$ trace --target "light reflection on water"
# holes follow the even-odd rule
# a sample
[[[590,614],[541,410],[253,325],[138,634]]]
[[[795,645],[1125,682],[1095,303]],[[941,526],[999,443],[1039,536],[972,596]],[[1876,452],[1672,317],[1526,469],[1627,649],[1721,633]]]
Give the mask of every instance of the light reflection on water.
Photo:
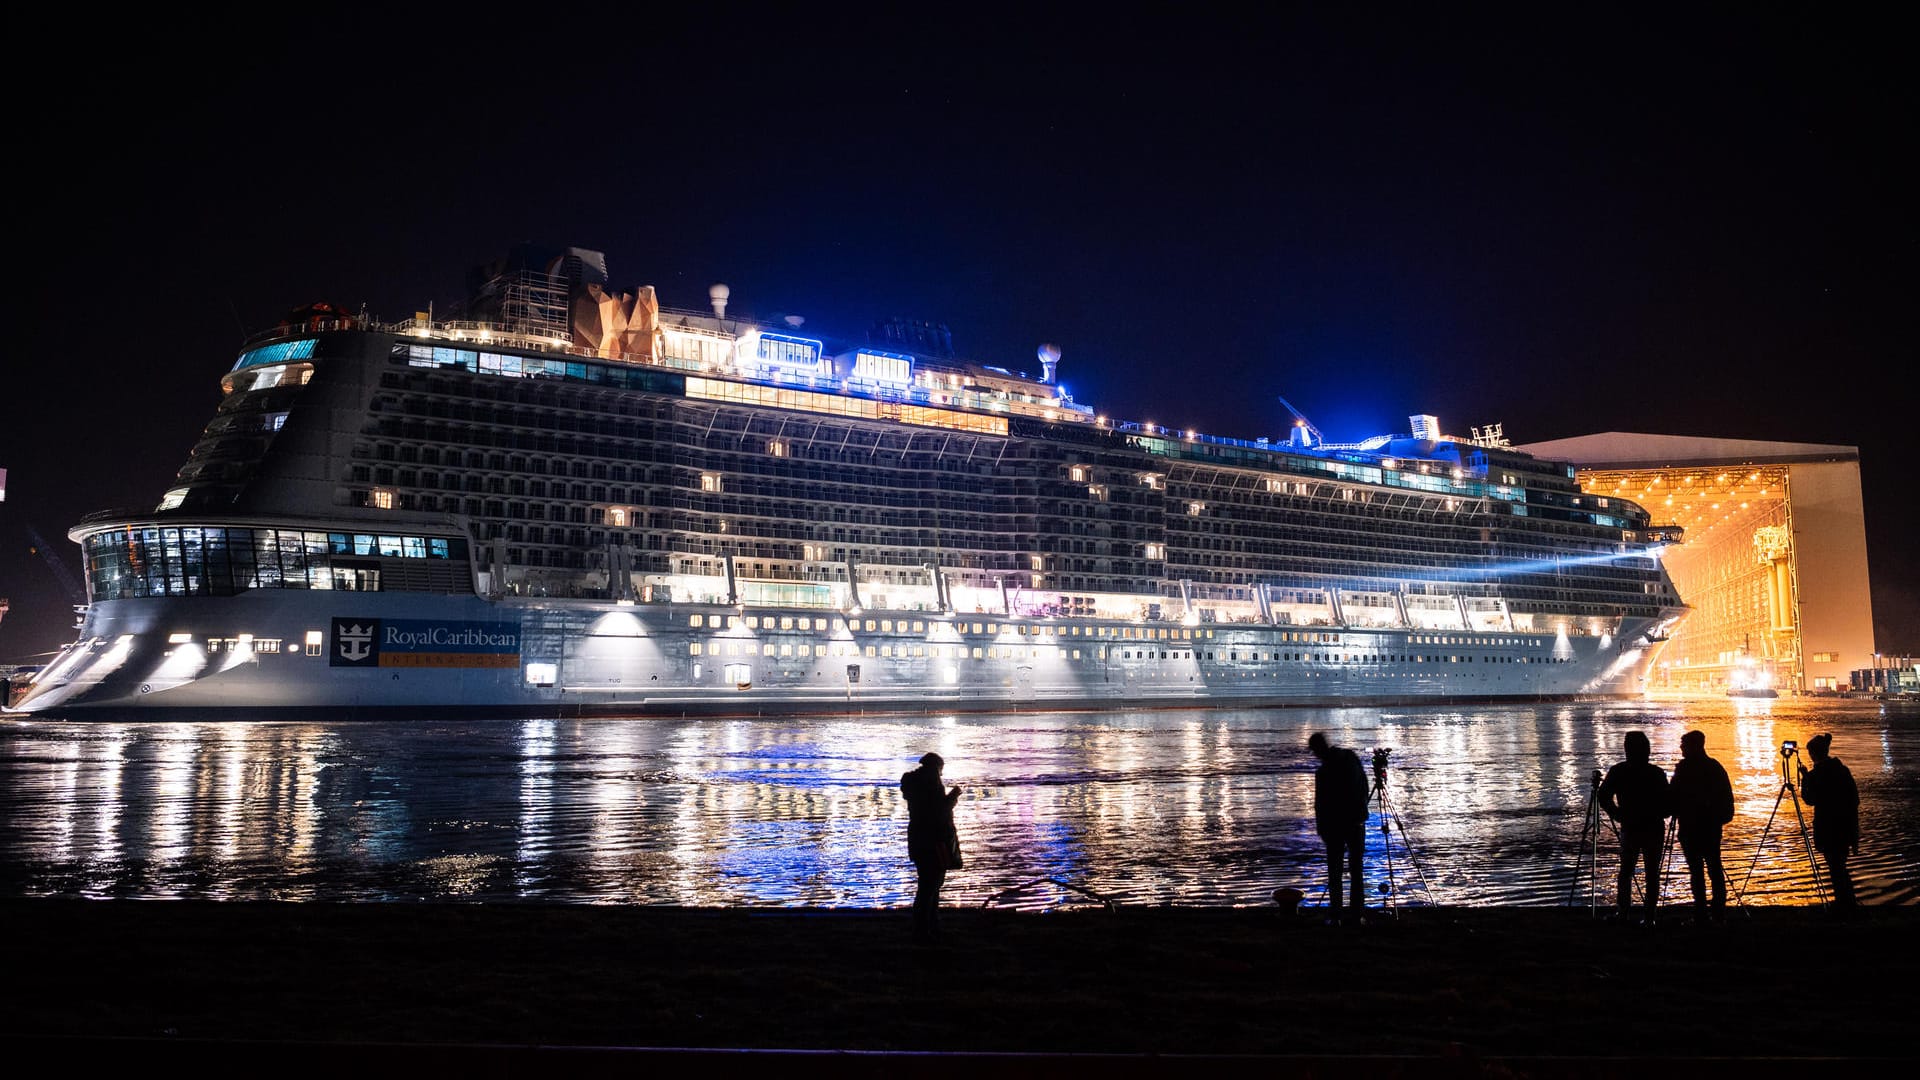
[[[912,897],[897,779],[925,750],[938,750],[966,795],[957,810],[968,866],[948,879],[950,902],[1046,909],[1110,898],[1123,903],[1210,906],[1266,903],[1276,885],[1302,887],[1318,903],[1324,864],[1312,827],[1311,730],[1358,750],[1392,747],[1386,792],[1410,843],[1393,831],[1394,880],[1402,903],[1553,905],[1588,898],[1574,873],[1593,771],[1617,761],[1623,732],[1643,728],[1670,770],[1682,731],[1698,726],[1733,778],[1739,810],[1724,843],[1731,889],[1749,880],[1749,903],[1810,902],[1813,885],[1793,799],[1783,796],[1779,743],[1827,730],[1862,788],[1863,842],[1854,873],[1864,902],[1912,903],[1920,898],[1920,720],[1884,717],[1871,702],[1696,702],[1449,708],[1025,714],[1005,717],[900,716],[800,719],[318,724],[67,724],[22,720],[0,724],[0,895],[395,900],[479,900],[751,906],[898,906]],[[1376,898],[1388,879],[1378,824],[1369,829],[1368,883]],[[1599,897],[1606,903],[1615,857],[1603,839]],[[1686,898],[1677,874],[1665,894],[1671,903]]]

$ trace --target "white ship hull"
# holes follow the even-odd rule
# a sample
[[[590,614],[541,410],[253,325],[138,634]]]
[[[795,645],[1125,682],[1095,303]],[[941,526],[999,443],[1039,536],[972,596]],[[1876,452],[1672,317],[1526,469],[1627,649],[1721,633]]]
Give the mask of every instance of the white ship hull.
[[[611,716],[749,715],[883,711],[955,712],[1055,709],[1359,705],[1627,697],[1641,694],[1657,645],[1634,619],[1601,636],[1021,618],[878,611],[856,619],[814,609],[750,609],[759,628],[747,630],[740,609],[716,606],[315,592],[113,601],[94,606],[81,638],[44,671],[18,708],[63,717],[182,719],[468,715]],[[493,651],[448,651],[435,641],[464,633]],[[387,628],[379,648],[368,638],[377,626]]]

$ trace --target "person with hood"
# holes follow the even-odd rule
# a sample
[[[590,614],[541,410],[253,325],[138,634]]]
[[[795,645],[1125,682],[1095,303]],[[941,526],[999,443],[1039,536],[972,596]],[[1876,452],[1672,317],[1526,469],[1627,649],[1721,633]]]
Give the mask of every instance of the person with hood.
[[[1644,859],[1645,869],[1644,923],[1650,925],[1655,921],[1659,894],[1659,876],[1665,838],[1665,822],[1669,814],[1667,777],[1664,770],[1650,761],[1650,742],[1644,731],[1628,731],[1623,742],[1627,758],[1611,767],[1598,792],[1601,807],[1618,828],[1621,860],[1617,889],[1617,912],[1623,920],[1632,915],[1631,888],[1636,865]]]
[[[1825,861],[1833,887],[1835,907],[1844,910],[1854,909],[1856,903],[1853,885],[1847,863],[1849,854],[1857,850],[1859,835],[1857,786],[1848,767],[1839,758],[1830,756],[1831,734],[1822,733],[1807,739],[1806,748],[1815,763],[1811,770],[1801,765],[1799,772],[1800,793],[1805,802],[1815,808],[1813,830],[1814,845]]]
[[[1308,747],[1319,762],[1315,775],[1315,829],[1325,845],[1328,869],[1328,904],[1331,922],[1342,920],[1342,875],[1343,863],[1350,879],[1352,918],[1364,922],[1363,856],[1365,843],[1364,833],[1368,812],[1369,788],[1365,770],[1354,750],[1331,745],[1324,733],[1316,732],[1309,737]]]
[[[1669,791],[1676,831],[1688,867],[1696,917],[1718,920],[1724,917],[1726,886],[1721,854],[1722,828],[1734,818],[1734,799],[1729,777],[1723,766],[1705,752],[1705,734],[1696,729],[1681,736],[1682,759],[1673,770]],[[1712,890],[1710,910],[1708,904],[1707,879],[1710,875]]]
[[[939,894],[948,871],[963,868],[953,810],[963,791],[957,786],[947,789],[942,778],[944,762],[938,753],[929,752],[920,759],[919,766],[901,776],[900,788],[908,807],[908,854],[917,871],[918,881],[913,908],[915,937],[924,941],[937,938]]]

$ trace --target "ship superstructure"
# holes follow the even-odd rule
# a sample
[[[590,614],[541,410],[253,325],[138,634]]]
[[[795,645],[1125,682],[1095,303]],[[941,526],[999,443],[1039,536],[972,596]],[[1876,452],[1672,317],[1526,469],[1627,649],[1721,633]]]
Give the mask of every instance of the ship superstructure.
[[[1037,376],[956,359],[945,327],[893,321],[857,342],[812,335],[799,317],[764,324],[728,315],[730,293],[716,285],[708,311],[660,309],[651,289],[611,293],[599,254],[576,249],[494,266],[455,316],[388,323],[312,308],[248,342],[224,380],[221,408],[154,511],[95,514],[71,531],[84,550],[90,600],[78,641],[41,673],[20,707],[67,713],[360,713],[438,708],[563,715],[1144,704],[1304,703],[1607,696],[1638,693],[1664,630],[1684,611],[1657,558],[1678,531],[1655,527],[1637,504],[1581,492],[1569,466],[1512,450],[1496,429],[1450,438],[1432,417],[1415,417],[1407,434],[1329,446],[1302,417],[1286,440],[1239,440],[1110,419],[1073,400],[1056,378],[1060,350],[1042,346]]]

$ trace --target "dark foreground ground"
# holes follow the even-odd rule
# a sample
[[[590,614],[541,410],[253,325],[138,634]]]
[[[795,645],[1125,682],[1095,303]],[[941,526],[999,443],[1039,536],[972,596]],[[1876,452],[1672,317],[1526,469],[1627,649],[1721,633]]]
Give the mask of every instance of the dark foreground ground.
[[[1410,909],[1362,927],[1326,927],[1313,912],[1184,909],[1092,910],[1039,915],[950,909],[944,944],[915,946],[904,912],[705,911],[632,907],[0,900],[8,941],[0,1024],[13,1056],[154,1066],[212,1064],[260,1072],[515,1074],[640,1072],[662,1067],[808,1068],[863,1075],[1170,1071],[1322,1075],[1610,1075],[1694,1071],[1718,1057],[1745,1074],[1780,1075],[1914,1057],[1918,908],[1879,908],[1844,923],[1811,908],[1735,909],[1726,925],[1697,927],[1676,918],[1653,929],[1593,921],[1583,909]],[[737,1055],[737,1050],[828,1051],[832,1054]],[[967,1052],[901,1060],[898,1052]]]

